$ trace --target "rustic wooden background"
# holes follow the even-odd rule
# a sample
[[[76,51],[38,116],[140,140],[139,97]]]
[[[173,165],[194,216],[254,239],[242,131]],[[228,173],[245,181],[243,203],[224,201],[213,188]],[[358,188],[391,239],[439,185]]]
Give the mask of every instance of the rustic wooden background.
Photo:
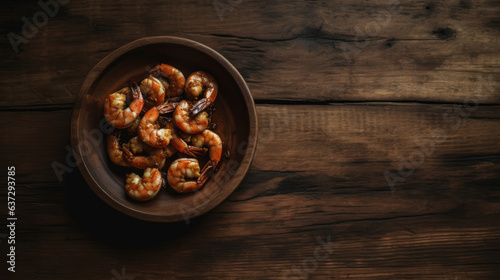
[[[1,2],[1,22],[0,137],[2,175],[0,199],[1,224],[7,223],[6,166],[15,165],[17,182],[16,273],[8,273],[6,262],[7,247],[6,227],[0,226],[1,279],[314,279],[500,279],[500,269],[500,0],[483,0],[277,1],[235,0],[179,1],[64,1],[44,25],[43,10],[35,0]],[[70,137],[70,119],[76,94],[90,69],[113,50],[140,37],[168,35],[193,39],[214,48],[234,64],[246,80],[256,101],[259,121],[259,146],[251,169],[240,187],[224,202],[209,213],[188,223],[158,224],[136,221],[113,210],[97,198],[84,182],[77,168],[59,181],[51,165],[54,161],[65,164]],[[33,16],[40,26],[26,29],[23,40],[23,16],[33,24]],[[8,38],[20,43],[16,54]],[[318,240],[330,240],[327,252]],[[391,188],[386,176],[395,181]]]

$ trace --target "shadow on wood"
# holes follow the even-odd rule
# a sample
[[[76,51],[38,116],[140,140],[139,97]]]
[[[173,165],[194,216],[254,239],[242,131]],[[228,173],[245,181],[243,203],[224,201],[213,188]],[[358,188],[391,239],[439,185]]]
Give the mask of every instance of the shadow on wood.
[[[157,223],[138,220],[121,213],[106,204],[95,195],[86,183],[79,171],[76,171],[67,176],[64,180],[67,182],[65,191],[67,204],[71,218],[75,220],[82,229],[90,234],[96,239],[115,247],[120,248],[137,248],[153,246],[159,242],[173,239],[196,227],[198,223],[199,218],[189,220],[189,223],[184,222],[170,223]]]

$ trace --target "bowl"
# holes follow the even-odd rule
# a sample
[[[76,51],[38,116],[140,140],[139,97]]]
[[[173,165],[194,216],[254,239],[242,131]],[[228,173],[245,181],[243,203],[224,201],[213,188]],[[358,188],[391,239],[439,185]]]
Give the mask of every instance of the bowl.
[[[90,71],[78,93],[71,122],[71,142],[79,169],[91,189],[105,202],[122,213],[143,220],[158,222],[173,222],[191,219],[207,212],[221,203],[236,189],[249,169],[255,152],[257,139],[257,121],[255,105],[248,87],[237,69],[219,53],[203,44],[188,39],[166,36],[141,38],[117,49],[103,59]],[[112,128],[106,121],[103,114],[104,101],[109,94],[128,85],[132,81],[140,82],[148,70],[160,63],[169,64],[179,69],[186,77],[194,71],[203,70],[213,75],[218,82],[219,90],[212,119],[217,125],[215,131],[223,141],[223,150],[224,154],[217,170],[200,190],[189,194],[173,194],[163,190],[152,200],[144,202],[135,201],[127,197],[124,187],[125,181],[124,171],[117,167],[109,160],[106,148],[106,137]]]

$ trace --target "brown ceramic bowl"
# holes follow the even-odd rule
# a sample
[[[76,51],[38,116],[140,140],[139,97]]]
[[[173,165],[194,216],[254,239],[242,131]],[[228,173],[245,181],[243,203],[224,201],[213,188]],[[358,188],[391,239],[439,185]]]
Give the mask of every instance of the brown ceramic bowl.
[[[80,171],[91,188],[99,197],[114,208],[130,216],[144,220],[160,222],[170,222],[186,220],[201,215],[214,208],[224,200],[236,189],[249,169],[255,151],[257,139],[257,122],[255,105],[250,92],[244,80],[235,67],[216,51],[204,45],[191,40],[173,37],[163,36],[143,38],[132,42],[114,51],[97,64],[90,72],[84,82],[77,98],[71,122],[71,140]],[[115,166],[108,158],[106,147],[106,138],[109,128],[103,116],[103,104],[109,94],[128,85],[132,81],[138,81],[148,70],[160,63],[166,63],[172,65],[182,71],[186,77],[195,70],[203,70],[213,75],[218,80],[219,90],[212,119],[217,125],[215,132],[219,134],[223,142],[224,152],[228,151],[229,157],[224,156],[215,175],[211,177],[200,191],[188,194],[173,194],[163,190],[152,200],[145,202],[134,201],[127,197],[124,189],[125,183],[125,174],[130,171]]]

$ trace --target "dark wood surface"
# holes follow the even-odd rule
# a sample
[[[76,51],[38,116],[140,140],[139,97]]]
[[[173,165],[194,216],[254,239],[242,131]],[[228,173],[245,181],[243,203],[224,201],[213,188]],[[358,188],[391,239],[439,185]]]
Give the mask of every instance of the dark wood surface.
[[[63,6],[15,52],[8,39],[9,33],[22,34],[24,16],[33,23],[33,16],[44,10],[34,1],[2,1],[1,17],[0,116],[2,182],[0,227],[1,279],[307,279],[498,279],[500,272],[500,71],[500,2],[491,0],[401,1],[226,1],[70,1]],[[76,95],[89,70],[111,51],[138,38],[159,35],[179,36],[201,42],[221,53],[238,69],[247,82],[257,104],[260,137],[254,161],[244,181],[228,199],[206,215],[184,222],[166,225],[139,221],[117,212],[100,200],[90,189],[76,168],[64,174],[60,182],[52,166],[55,161],[65,164],[70,142],[70,120]],[[7,208],[7,166],[16,166],[16,273],[7,272]],[[389,185],[386,176],[396,181]]]

